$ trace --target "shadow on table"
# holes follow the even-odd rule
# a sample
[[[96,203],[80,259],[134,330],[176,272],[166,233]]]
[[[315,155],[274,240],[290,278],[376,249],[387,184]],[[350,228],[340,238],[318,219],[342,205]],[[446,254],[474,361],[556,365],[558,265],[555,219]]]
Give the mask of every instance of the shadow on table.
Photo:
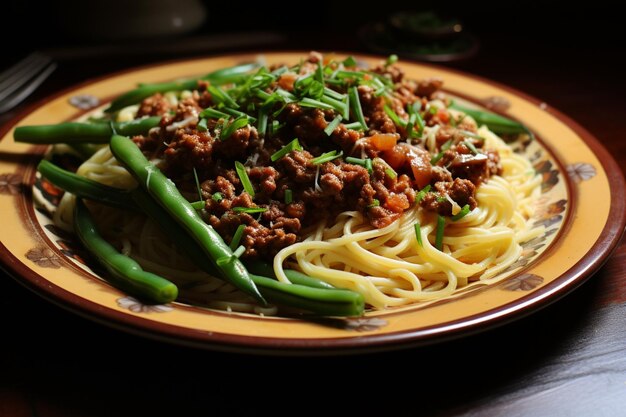
[[[452,415],[462,412],[468,403],[474,404],[519,388],[536,373],[586,340],[594,313],[592,301],[597,294],[602,277],[598,276],[582,288],[553,305],[525,319],[485,333],[428,347],[359,356],[300,358],[264,357],[197,350],[157,342],[122,333],[90,322],[66,312],[17,287],[19,285],[6,277],[0,280],[0,290],[20,294],[19,298],[5,301],[0,307],[3,319],[5,339],[2,343],[0,365],[2,372],[0,391],[10,396],[26,395],[28,405],[37,416],[77,414],[99,416],[118,415],[249,415],[253,412],[264,414],[283,408],[293,400],[300,404],[295,410],[338,412],[334,403],[347,410],[386,410],[386,416],[394,410],[414,410],[422,414]]]

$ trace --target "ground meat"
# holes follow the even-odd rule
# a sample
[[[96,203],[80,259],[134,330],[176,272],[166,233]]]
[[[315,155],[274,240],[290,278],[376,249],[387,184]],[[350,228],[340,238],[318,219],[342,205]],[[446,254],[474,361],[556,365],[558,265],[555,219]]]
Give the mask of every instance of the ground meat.
[[[273,167],[263,166],[265,167],[254,167],[249,170],[248,175],[253,184],[258,184],[258,189],[265,194],[269,196],[276,190],[277,186],[276,182],[279,175],[278,171]]]
[[[415,89],[415,93],[417,96],[430,98],[433,94],[443,86],[443,80],[434,76],[433,78],[429,78],[419,81]]]
[[[160,116],[167,113],[171,108],[170,103],[159,93],[158,93],[143,100],[139,106],[136,117],[153,116]]]
[[[217,141],[215,144],[215,152],[217,157],[233,158],[245,159],[250,142],[258,139],[257,129],[248,125],[234,131],[227,140]]]
[[[240,224],[245,226],[240,244],[245,247],[244,257],[271,259],[278,251],[298,241],[303,231],[322,221],[332,222],[336,215],[347,210],[359,210],[373,227],[381,228],[389,225],[416,204],[417,193],[429,185],[433,188],[419,202],[423,209],[449,216],[457,205],[476,207],[475,187],[502,171],[499,154],[495,150],[483,149],[483,140],[469,138],[462,130],[476,132],[476,125],[471,119],[458,116],[450,123],[451,113],[442,106],[435,111],[424,111],[429,101],[441,95],[442,81],[435,78],[418,81],[407,80],[399,67],[382,65],[373,70],[394,83],[392,90],[377,96],[373,85],[358,85],[357,89],[367,129],[347,129],[344,123],[355,122],[353,113],[328,134],[324,131],[339,112],[335,110],[303,107],[295,101],[287,104],[277,101],[267,109],[270,118],[264,135],[257,132],[258,122],[254,121],[224,137],[224,127],[234,119],[206,118],[206,128],[198,128],[202,109],[214,105],[207,81],[199,81],[197,89],[175,106],[171,106],[160,93],[148,98],[140,104],[138,116],[161,115],[161,124],[147,134],[133,137],[133,141],[148,157],[159,159],[164,171],[185,194],[197,195],[194,175],[198,175],[205,204],[204,218],[230,244]],[[406,126],[397,126],[389,115],[389,109],[405,122],[409,120],[408,107],[419,102],[426,126],[439,125],[433,155],[425,149],[420,138],[409,138]],[[295,70],[285,72],[263,89],[269,94],[279,87],[299,96],[302,92],[294,87],[297,77],[315,72],[324,57],[315,52]],[[264,103],[253,96],[240,103],[240,110],[255,115]],[[243,162],[255,196],[246,192],[234,164],[238,161]],[[271,156],[296,138],[302,146],[273,161]],[[311,160],[328,151],[344,152],[342,157],[316,165]],[[430,164],[433,157],[446,142],[452,144],[437,163]],[[262,208],[263,212],[251,213],[232,210],[237,207]],[[333,85],[327,86],[345,95],[349,86]],[[370,159],[347,163],[347,156]],[[338,69],[340,64],[329,62],[327,68]],[[480,151],[473,154],[469,142]]]
[[[211,163],[211,156],[213,151],[214,139],[210,136],[208,132],[201,132],[193,128],[177,129],[167,147],[163,152],[167,165],[166,170],[168,174],[175,177],[184,173],[191,171],[194,167],[201,168]]]
[[[390,79],[394,83],[398,83],[402,82],[404,76],[404,72],[400,67],[395,65],[390,65],[382,64],[372,69],[372,73],[373,72],[380,74]]]
[[[437,182],[432,191],[426,194],[420,203],[423,208],[429,211],[436,212],[441,215],[448,216],[452,215],[452,205],[445,195],[447,195],[460,206],[469,205],[470,210],[473,210],[477,204],[474,197],[475,187],[471,181],[463,179],[457,178],[452,182]]]
[[[396,126],[390,117],[382,110],[371,112],[368,117],[370,129],[368,133],[372,135],[379,133],[396,133],[397,131]]]

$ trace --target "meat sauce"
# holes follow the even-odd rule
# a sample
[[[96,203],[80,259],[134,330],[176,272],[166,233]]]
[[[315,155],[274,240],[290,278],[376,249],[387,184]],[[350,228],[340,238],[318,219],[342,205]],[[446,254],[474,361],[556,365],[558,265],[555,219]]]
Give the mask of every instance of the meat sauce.
[[[331,133],[325,131],[339,113],[334,109],[304,106],[297,102],[277,103],[271,108],[270,127],[262,136],[253,122],[233,131],[226,140],[221,137],[229,121],[213,118],[206,118],[206,128],[198,126],[202,110],[216,105],[206,82],[199,82],[197,89],[174,106],[160,94],[147,98],[140,104],[137,116],[162,116],[161,124],[147,135],[132,138],[149,158],[161,160],[160,166],[182,191],[198,199],[194,173],[199,177],[202,197],[206,202],[204,218],[229,243],[240,224],[245,226],[241,244],[245,246],[245,257],[271,259],[279,250],[298,241],[306,228],[324,220],[331,222],[342,211],[359,210],[375,228],[383,228],[396,220],[408,209],[415,206],[417,192],[430,185],[430,190],[418,203],[424,210],[443,215],[453,215],[453,202],[460,206],[476,207],[475,193],[477,185],[502,172],[498,152],[483,148],[483,141],[477,138],[475,125],[470,119],[451,122],[451,116],[445,106],[439,109],[427,105],[433,99],[446,100],[440,79],[407,80],[399,66],[381,65],[366,73],[366,78],[380,76],[389,82],[386,94],[379,94],[373,85],[357,85],[358,95],[367,129],[348,128],[349,122],[338,124]],[[324,58],[313,52],[298,68],[284,72],[264,89],[267,94],[280,89],[287,92],[296,91],[298,79],[316,71]],[[408,108],[418,105],[425,127],[437,126],[436,149],[431,153],[424,147],[424,140],[414,135],[408,140]],[[248,177],[254,189],[254,197],[247,193],[233,165],[236,160],[245,164]],[[296,138],[300,146],[274,161],[272,156]],[[315,158],[331,150],[342,156],[317,164]],[[345,85],[329,84],[325,86],[341,94],[348,93]],[[261,105],[262,99],[250,98],[247,102],[249,108]],[[264,208],[262,213],[246,212],[236,208]],[[337,69],[337,63],[325,63],[332,70]],[[394,121],[394,113],[401,123]]]

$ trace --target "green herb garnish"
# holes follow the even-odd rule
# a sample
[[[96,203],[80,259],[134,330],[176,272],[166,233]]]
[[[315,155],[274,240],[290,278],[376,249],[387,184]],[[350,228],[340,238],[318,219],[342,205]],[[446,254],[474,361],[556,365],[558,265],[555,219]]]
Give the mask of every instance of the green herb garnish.
[[[338,154],[336,150],[334,150],[323,154],[315,158],[311,159],[311,163],[314,165],[319,165],[323,163],[331,161],[340,157],[343,155],[343,151],[339,152]]]
[[[457,221],[461,219],[467,215],[470,211],[469,205],[467,204],[463,206],[463,207],[457,214],[452,216],[451,219],[453,221]]]
[[[231,209],[234,210],[232,211],[239,213],[249,213],[247,214],[256,213],[262,213],[268,210],[267,208],[259,207],[235,207]]]
[[[246,169],[242,163],[236,160],[235,165],[236,171],[239,177],[245,192],[247,192],[253,199],[255,195],[253,186],[248,176]]]
[[[442,251],[443,247],[443,242],[445,223],[445,219],[442,215],[438,215],[437,222],[436,235],[435,246],[438,250]]]
[[[416,224],[415,222],[414,228],[417,241],[420,246],[423,246],[422,238],[421,233],[421,227],[419,222],[417,222]]]
[[[245,225],[244,224],[240,224],[236,230],[234,234],[231,242],[229,246],[230,246],[231,250],[235,250],[239,245],[241,238],[242,238],[245,227]]]
[[[272,154],[270,158],[272,162],[274,162],[280,159],[292,151],[297,150],[301,151],[303,149],[299,143],[298,139],[296,138],[290,142],[279,150],[273,154]]]
[[[331,135],[340,123],[342,119],[342,115],[338,115],[330,122],[324,130],[327,136],[331,136]]]

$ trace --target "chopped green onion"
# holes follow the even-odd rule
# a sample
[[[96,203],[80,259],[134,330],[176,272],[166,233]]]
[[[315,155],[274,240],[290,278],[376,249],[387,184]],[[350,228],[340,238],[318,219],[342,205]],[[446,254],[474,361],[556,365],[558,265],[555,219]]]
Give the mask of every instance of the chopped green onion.
[[[234,234],[231,242],[229,246],[230,246],[231,250],[235,250],[239,245],[241,238],[242,238],[245,227],[245,225],[244,224],[240,224],[236,230]]]
[[[208,85],[207,90],[211,95],[212,101],[219,103],[222,103],[227,106],[235,109],[239,107],[239,106],[236,102],[227,92],[223,90],[219,87],[214,85]]]
[[[416,123],[418,127],[417,136],[420,137],[421,137],[424,129],[425,124],[423,119],[419,113],[415,113],[416,115]]]
[[[331,161],[342,156],[343,155],[343,151],[339,152],[338,154],[336,150],[335,150],[323,154],[315,158],[311,159],[311,163],[314,165],[319,165],[323,163]]]
[[[436,197],[436,201],[440,203],[442,203],[448,201],[447,198],[441,195],[437,195]]]
[[[345,67],[355,67],[357,64],[357,62],[353,56],[349,56],[342,62]]]
[[[395,125],[405,128],[407,126],[407,122],[401,119],[400,118],[394,110],[390,108],[386,103],[384,106],[384,110],[387,115],[391,118]]]
[[[416,117],[417,117],[416,113],[411,113],[409,116],[409,120],[407,124],[407,137],[411,138],[414,137],[414,131],[413,131],[416,121]]]
[[[198,211],[203,209],[205,208],[206,202],[204,201],[195,201],[197,202],[192,202],[191,205],[192,206],[194,210]]]
[[[482,142],[486,141],[484,140],[486,139],[481,136],[472,132],[466,130],[458,129],[458,132],[466,136],[477,140]]]
[[[468,140],[467,140],[462,143],[475,155],[477,155],[479,152],[473,143],[472,143]]]
[[[297,101],[297,97],[289,92],[281,88],[278,88],[275,92],[285,103],[289,103]]]
[[[378,97],[386,92],[387,88],[387,86],[378,78],[374,78],[372,82],[372,85],[377,88],[374,92],[374,96]]]
[[[440,152],[433,157],[432,156],[431,161],[430,160],[431,165],[435,165],[443,156],[445,152],[446,151],[450,148],[453,142],[451,138],[448,141],[444,143],[440,149]]]
[[[349,157],[345,157],[345,162],[352,164],[361,166],[367,169],[370,174],[373,172],[372,161],[372,160],[368,158],[360,159],[362,158]]]
[[[409,137],[411,137],[411,127],[413,128],[416,126],[418,127],[416,134],[419,138],[422,135],[424,127],[424,122],[419,112],[422,104],[421,101],[416,101],[408,106],[409,120],[410,127],[408,127],[409,131]]]
[[[333,98],[337,100],[344,100],[346,97],[346,95],[338,92],[327,87],[324,87],[324,95]]]
[[[438,214],[437,223],[435,246],[438,250],[442,251],[443,247],[443,242],[445,223],[445,219],[443,216],[439,215]]]
[[[357,88],[358,87],[354,86],[349,89],[350,104],[353,112],[356,119],[361,125],[363,130],[366,130],[368,127],[365,121]]]
[[[339,70],[341,71],[337,71],[336,78],[343,79],[352,78],[361,79],[367,75],[367,73],[362,71],[355,71]]]
[[[420,202],[430,190],[432,185],[428,184],[421,190],[417,193],[416,198],[416,203],[420,203]]]
[[[331,135],[340,123],[342,119],[342,115],[338,115],[330,122],[324,130],[327,136],[331,136]]]
[[[331,110],[335,110],[335,108],[331,105],[318,100],[312,99],[308,97],[304,97],[306,98],[301,99],[299,103],[302,107],[318,108],[323,109]]]
[[[342,115],[344,120],[347,121],[349,120],[350,116],[350,109],[351,105],[350,96],[348,93],[345,98],[345,106],[344,111]]]
[[[272,162],[274,162],[280,159],[292,151],[297,150],[301,150],[303,149],[299,143],[298,139],[296,138],[290,142],[279,150],[270,156]]]
[[[387,176],[391,179],[396,179],[397,177],[397,173],[390,167],[386,168],[385,168],[384,172],[385,172]]]
[[[335,99],[328,96],[322,96],[320,100],[324,103],[329,105],[335,110],[341,114],[345,114],[346,112],[346,103],[343,102]]]
[[[363,158],[350,157],[350,156],[345,158],[345,162],[356,165],[361,165],[359,166],[365,167],[366,165],[366,159],[368,158],[361,159]]]
[[[318,62],[315,74],[316,80],[323,85],[324,85],[324,79],[323,64],[322,62]]]
[[[286,189],[284,195],[284,200],[285,204],[291,204],[293,200],[293,194],[291,189]]]
[[[298,77],[294,83],[294,90],[298,91],[304,89],[313,79],[314,73],[309,73],[303,76],[299,77]]]
[[[373,199],[371,204],[368,205],[367,208],[371,208],[380,206],[380,201],[377,199]]]
[[[233,251],[233,256],[237,258],[240,258],[243,254],[245,251],[245,247],[242,245],[237,248],[237,249]]]
[[[256,122],[257,118],[252,117],[245,113],[241,111],[233,109],[226,107],[222,108],[222,110],[228,114],[237,118],[244,117],[244,116],[248,118],[252,122]]]
[[[259,207],[235,207],[231,209],[234,210],[232,211],[239,213],[249,213],[247,214],[254,213],[262,213],[268,210],[267,208]]]
[[[203,118],[198,122],[197,126],[197,130],[201,132],[206,132],[208,131],[207,124],[207,119]]]
[[[359,122],[354,122],[352,123],[343,125],[347,128],[345,129],[356,130],[364,130],[364,129],[363,125]]]
[[[195,183],[199,197],[200,201],[201,200],[202,202],[203,198],[202,192],[197,173],[196,169],[194,166],[193,171],[195,182]]]
[[[223,128],[220,133],[220,140],[225,140],[229,138],[236,130],[244,127],[248,125],[249,123],[248,117],[245,115],[234,120]]]
[[[223,198],[222,194],[219,192],[217,192],[213,194],[211,198],[214,200],[212,201],[220,202]]]
[[[257,129],[258,133],[261,138],[265,137],[266,132],[267,130],[268,114],[261,108],[260,110],[259,108],[258,120]]]
[[[281,124],[278,120],[273,120],[272,123],[270,132],[270,136],[272,136],[278,132],[284,125],[285,124]]]
[[[438,108],[435,106],[430,106],[429,111],[432,115],[436,115],[438,111]]]
[[[463,206],[463,208],[455,215],[454,215],[451,217],[452,221],[457,221],[461,219],[467,215],[470,211],[469,205],[467,204]]]
[[[398,60],[398,56],[394,54],[391,54],[387,59],[385,63],[385,66],[389,66],[395,64]]]
[[[268,93],[262,90],[258,89],[259,90],[255,90],[254,93],[257,97],[263,100],[270,100],[278,96],[276,93],[276,95]]]
[[[247,192],[253,199],[255,195],[253,186],[247,174],[246,169],[242,163],[238,161],[235,161],[235,165],[236,171],[238,175],[243,186],[245,192]]]
[[[202,118],[209,118],[218,119],[222,118],[224,119],[228,119],[231,117],[226,113],[222,112],[213,108],[206,108],[201,112],[199,116]]]
[[[416,236],[417,241],[420,246],[423,246],[422,238],[421,233],[421,227],[419,222],[416,222],[414,226],[414,228]]]

